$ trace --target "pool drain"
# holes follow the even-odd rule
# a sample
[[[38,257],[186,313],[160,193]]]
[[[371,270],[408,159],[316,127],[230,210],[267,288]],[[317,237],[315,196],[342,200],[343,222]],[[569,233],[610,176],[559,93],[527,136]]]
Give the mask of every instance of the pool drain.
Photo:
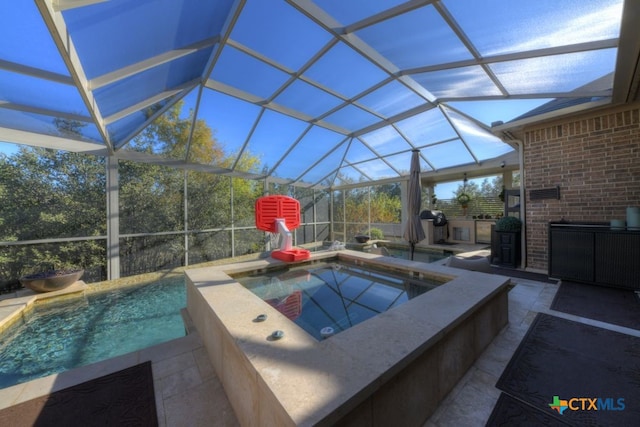
[[[322,328],[320,332],[322,337],[323,338],[327,338],[331,336],[335,333],[333,328],[329,326]]]

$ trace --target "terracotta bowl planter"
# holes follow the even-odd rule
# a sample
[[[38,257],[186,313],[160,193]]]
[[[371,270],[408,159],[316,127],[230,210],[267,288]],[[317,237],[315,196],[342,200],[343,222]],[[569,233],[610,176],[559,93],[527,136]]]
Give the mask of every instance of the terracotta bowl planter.
[[[47,292],[59,290],[66,288],[80,279],[84,273],[83,269],[78,270],[54,270],[30,275],[20,278],[20,281],[23,286],[37,292]]]

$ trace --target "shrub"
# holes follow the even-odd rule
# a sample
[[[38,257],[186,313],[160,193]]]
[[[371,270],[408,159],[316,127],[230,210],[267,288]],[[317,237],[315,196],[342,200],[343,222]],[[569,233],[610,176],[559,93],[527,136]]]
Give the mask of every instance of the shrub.
[[[519,218],[512,216],[506,216],[496,221],[496,231],[507,231],[516,232],[520,231],[522,226],[522,222]]]
[[[370,236],[372,240],[383,240],[384,238],[384,234],[382,230],[378,228],[371,228],[370,231]]]

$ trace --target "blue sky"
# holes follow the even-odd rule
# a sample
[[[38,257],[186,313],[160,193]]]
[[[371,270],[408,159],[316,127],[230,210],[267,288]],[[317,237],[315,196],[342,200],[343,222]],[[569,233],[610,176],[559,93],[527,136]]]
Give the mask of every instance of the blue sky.
[[[7,155],[11,155],[18,151],[18,147],[16,144],[12,144],[4,142],[0,142],[0,153],[3,153]]]

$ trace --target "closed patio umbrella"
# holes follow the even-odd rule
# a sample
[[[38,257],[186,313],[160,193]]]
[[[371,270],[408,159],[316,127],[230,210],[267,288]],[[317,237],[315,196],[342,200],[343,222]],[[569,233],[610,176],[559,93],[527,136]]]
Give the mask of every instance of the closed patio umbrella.
[[[414,149],[412,155],[410,169],[410,176],[408,186],[407,203],[408,217],[403,236],[410,244],[410,259],[413,260],[415,248],[415,245],[426,237],[423,230],[420,217],[421,199],[420,166],[420,161],[419,150]]]

